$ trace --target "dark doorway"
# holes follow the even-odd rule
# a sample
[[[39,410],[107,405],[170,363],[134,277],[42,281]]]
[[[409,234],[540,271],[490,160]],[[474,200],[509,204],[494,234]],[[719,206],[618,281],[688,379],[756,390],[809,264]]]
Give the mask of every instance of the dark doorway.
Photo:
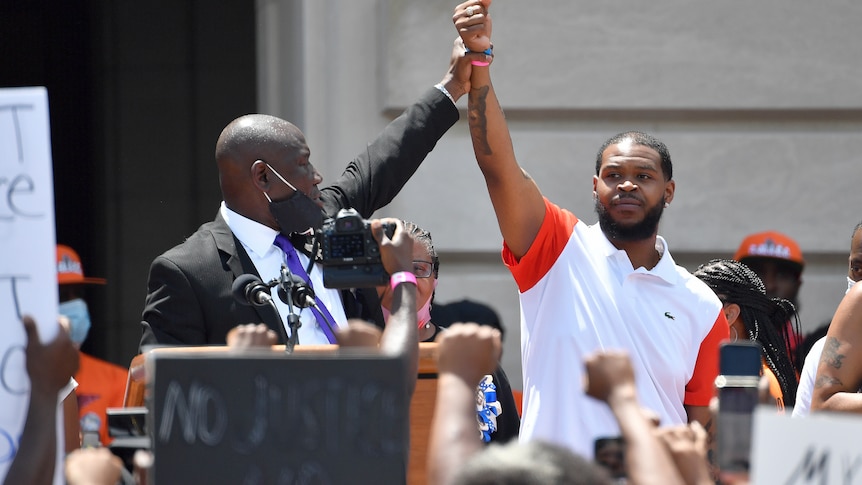
[[[86,288],[93,325],[82,350],[126,367],[137,350],[140,333],[139,320],[146,290],[147,269],[152,258],[181,241],[200,224],[213,218],[221,198],[212,155],[215,141],[222,127],[235,117],[256,111],[255,2],[236,0],[209,2],[202,0],[122,1],[16,0],[0,2],[0,87],[45,86],[49,95],[57,241],[71,246],[80,254],[86,274],[108,278],[107,286]]]

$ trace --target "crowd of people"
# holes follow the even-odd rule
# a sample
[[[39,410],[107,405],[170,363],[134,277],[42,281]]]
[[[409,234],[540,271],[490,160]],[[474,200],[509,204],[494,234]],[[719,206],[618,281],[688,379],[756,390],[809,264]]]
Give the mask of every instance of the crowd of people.
[[[437,342],[437,392],[428,451],[428,482],[436,484],[524,483],[711,483],[727,481],[710,457],[716,433],[715,388],[721,345],[740,340],[756,342],[761,353],[762,401],[796,417],[823,410],[858,413],[862,408],[862,356],[852,350],[861,341],[862,286],[853,286],[862,276],[862,222],[855,226],[851,239],[847,292],[823,337],[806,343],[800,333],[797,297],[806,260],[794,239],[772,230],[744,238],[733,258],[708,260],[692,273],[675,263],[667,241],[657,232],[664,209],[675,201],[676,184],[669,147],[651,134],[632,130],[612,136],[597,150],[592,188],[598,223],[592,224],[548,199],[517,161],[507,122],[492,83],[493,45],[490,0],[470,0],[455,7],[452,19],[458,34],[446,74],[353,159],[334,183],[323,188],[301,129],[286,120],[263,114],[243,115],[228,124],[217,139],[215,155],[223,199],[215,217],[179,245],[156,257],[150,268],[142,317],[141,352],[155,345],[224,345],[240,349],[291,343],[366,347],[401,360],[412,396],[417,372],[418,342]],[[516,397],[500,364],[502,327],[475,323],[481,318],[441,312],[437,322],[431,310],[440,264],[429,232],[410,222],[393,218],[368,223],[390,280],[372,288],[326,288],[319,231],[325,219],[351,208],[366,220],[397,195],[438,141],[460,117],[454,103],[466,94],[470,137],[503,238],[502,259],[516,283],[520,302],[523,394]],[[26,350],[31,399],[20,447],[3,483],[51,483],[54,473],[58,394],[77,383],[78,406],[66,410],[67,483],[143,483],[152,456],[138,455],[134,477],[114,455],[97,446],[79,450],[81,426],[95,418],[97,444],[109,444],[104,408],[120,405],[125,373],[78,351],[90,327],[81,285],[106,283],[86,276],[73,249],[58,245],[58,269],[63,327],[54,343],[39,343],[31,318],[22,320],[30,340]],[[265,283],[283,278],[287,267],[309,294],[303,305],[271,288],[265,304],[238,304],[233,281],[249,273]]]

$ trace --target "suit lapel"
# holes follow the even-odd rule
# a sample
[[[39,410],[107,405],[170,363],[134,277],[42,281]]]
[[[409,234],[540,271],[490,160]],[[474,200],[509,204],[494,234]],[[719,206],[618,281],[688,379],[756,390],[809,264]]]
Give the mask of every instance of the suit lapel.
[[[260,277],[253,263],[242,245],[232,232],[219,212],[214,222],[212,233],[217,247],[222,254],[226,256],[225,264],[230,270],[232,274],[231,280],[235,280],[240,274],[251,274]],[[282,336],[284,328],[278,314],[269,304],[265,306],[252,306],[262,322],[275,331],[279,338],[280,343],[284,343]]]

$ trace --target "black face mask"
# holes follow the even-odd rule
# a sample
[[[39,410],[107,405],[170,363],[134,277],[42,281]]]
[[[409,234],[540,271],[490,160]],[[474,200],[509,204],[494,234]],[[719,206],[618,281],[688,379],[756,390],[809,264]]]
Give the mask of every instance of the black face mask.
[[[272,201],[266,193],[263,193],[269,201],[270,211],[278,223],[281,234],[288,236],[292,233],[304,233],[311,229],[316,230],[321,228],[324,220],[324,214],[321,208],[310,198],[289,183],[268,164],[267,165],[276,175],[281,180],[295,192],[286,199],[281,201]]]

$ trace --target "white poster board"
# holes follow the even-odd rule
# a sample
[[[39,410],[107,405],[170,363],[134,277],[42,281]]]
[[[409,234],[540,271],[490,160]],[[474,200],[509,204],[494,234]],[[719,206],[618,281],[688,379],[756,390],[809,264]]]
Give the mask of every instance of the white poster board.
[[[791,418],[789,414],[777,415],[773,406],[761,406],[755,411],[752,450],[752,484],[809,485],[829,484],[862,485],[862,416],[850,414],[826,413],[816,413],[804,418]]]
[[[0,366],[0,477],[4,476],[17,450],[26,415],[30,386],[25,364],[26,335],[20,320],[20,315],[29,314],[36,319],[42,341],[52,341],[57,331],[57,284],[52,166],[47,91],[42,87],[0,89],[0,255]],[[62,444],[62,433],[58,438]]]

